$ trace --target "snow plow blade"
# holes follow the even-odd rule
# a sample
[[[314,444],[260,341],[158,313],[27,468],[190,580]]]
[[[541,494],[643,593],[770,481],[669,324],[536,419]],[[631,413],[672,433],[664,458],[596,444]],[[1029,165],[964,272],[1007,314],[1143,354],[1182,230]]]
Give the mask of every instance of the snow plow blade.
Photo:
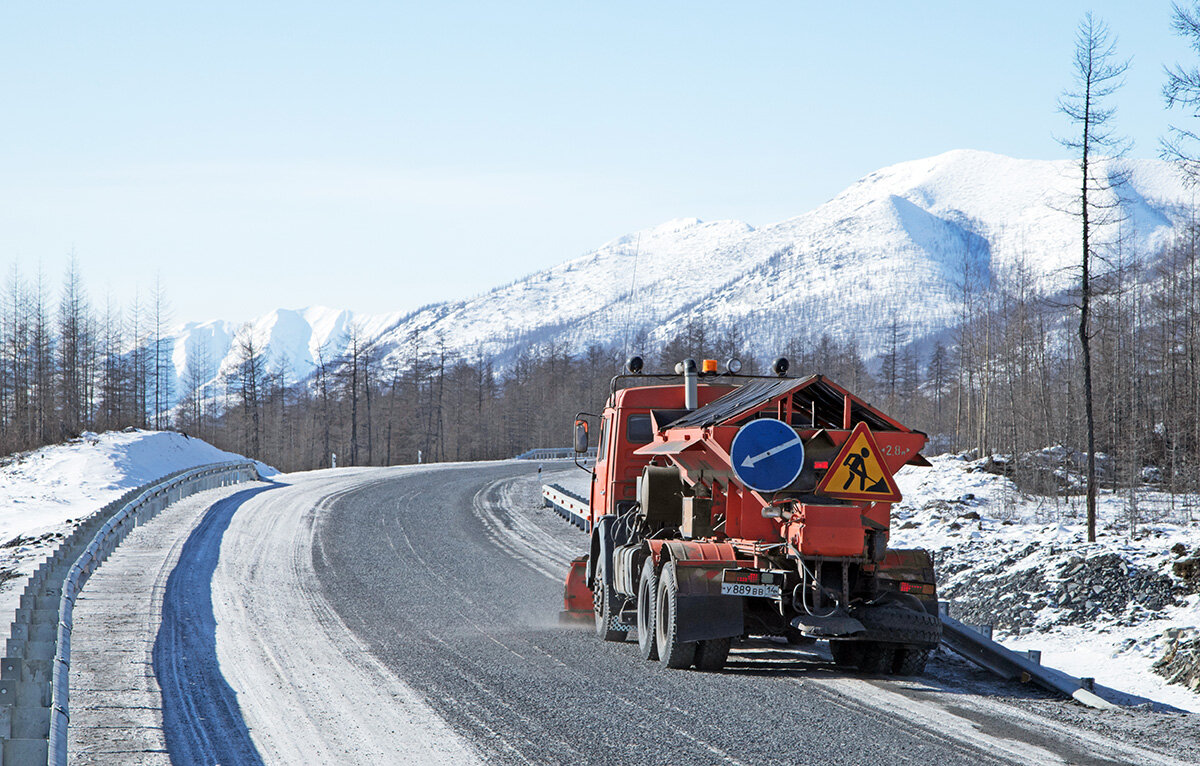
[[[571,563],[564,589],[564,608],[559,614],[559,623],[578,623],[589,622],[594,619],[592,593],[586,583],[586,571],[588,556],[584,555],[574,559]]]

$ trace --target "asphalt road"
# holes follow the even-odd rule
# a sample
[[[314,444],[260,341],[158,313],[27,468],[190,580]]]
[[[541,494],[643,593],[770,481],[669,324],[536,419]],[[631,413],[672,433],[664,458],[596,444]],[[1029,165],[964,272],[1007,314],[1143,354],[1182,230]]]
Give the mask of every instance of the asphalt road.
[[[1194,761],[1196,745],[1163,746],[1175,737],[1140,739],[1122,733],[1172,725],[1161,716],[1113,713],[1106,720],[1031,691],[1006,687],[996,695],[985,682],[962,683],[961,671],[938,671],[923,679],[869,678],[835,668],[822,651],[785,652],[766,642],[736,649],[725,672],[671,671],[639,659],[634,646],[600,642],[590,631],[557,624],[567,560],[584,548],[586,537],[538,505],[533,465],[505,463],[390,475],[385,473],[330,498],[315,521],[312,556],[320,591],[363,647],[415,692],[489,763],[797,764],[1177,763]]]

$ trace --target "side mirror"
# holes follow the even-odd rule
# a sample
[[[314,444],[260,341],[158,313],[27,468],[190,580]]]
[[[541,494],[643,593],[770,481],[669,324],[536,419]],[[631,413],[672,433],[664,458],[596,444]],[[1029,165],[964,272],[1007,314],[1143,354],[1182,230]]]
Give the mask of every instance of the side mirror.
[[[587,421],[580,419],[575,421],[574,428],[574,451],[579,454],[587,453],[589,446],[589,427]]]

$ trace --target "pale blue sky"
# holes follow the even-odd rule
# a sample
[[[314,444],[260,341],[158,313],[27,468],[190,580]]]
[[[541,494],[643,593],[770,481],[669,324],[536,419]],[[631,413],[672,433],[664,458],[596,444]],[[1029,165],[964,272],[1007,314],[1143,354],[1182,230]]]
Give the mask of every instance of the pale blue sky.
[[[1164,110],[1160,94],[1163,64],[1197,59],[1169,30],[1170,2],[860,3],[464,3],[292,2],[251,3],[9,2],[0,9],[0,265],[33,272],[40,261],[57,288],[67,252],[75,249],[96,303],[109,291],[121,302],[160,273],[180,320],[245,319],[277,308],[321,304],[373,312],[406,310],[434,300],[463,297],[578,255],[627,232],[677,217],[738,218],[758,226],[803,213],[878,167],[958,148],[984,149],[1026,158],[1064,158],[1052,136],[1067,129],[1055,112],[1055,100],[1069,81],[1074,29],[1088,8],[1110,24],[1133,67],[1119,99],[1118,127],[1135,140],[1133,156],[1155,156],[1166,124],[1186,118]]]

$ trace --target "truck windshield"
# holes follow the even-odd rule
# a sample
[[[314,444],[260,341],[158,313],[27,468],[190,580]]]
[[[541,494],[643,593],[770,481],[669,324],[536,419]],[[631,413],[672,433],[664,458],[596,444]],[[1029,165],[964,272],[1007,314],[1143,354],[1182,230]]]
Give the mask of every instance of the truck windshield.
[[[626,436],[628,441],[633,444],[646,444],[651,442],[653,438],[653,433],[651,421],[651,416],[648,414],[632,414],[628,416],[626,428]]]

